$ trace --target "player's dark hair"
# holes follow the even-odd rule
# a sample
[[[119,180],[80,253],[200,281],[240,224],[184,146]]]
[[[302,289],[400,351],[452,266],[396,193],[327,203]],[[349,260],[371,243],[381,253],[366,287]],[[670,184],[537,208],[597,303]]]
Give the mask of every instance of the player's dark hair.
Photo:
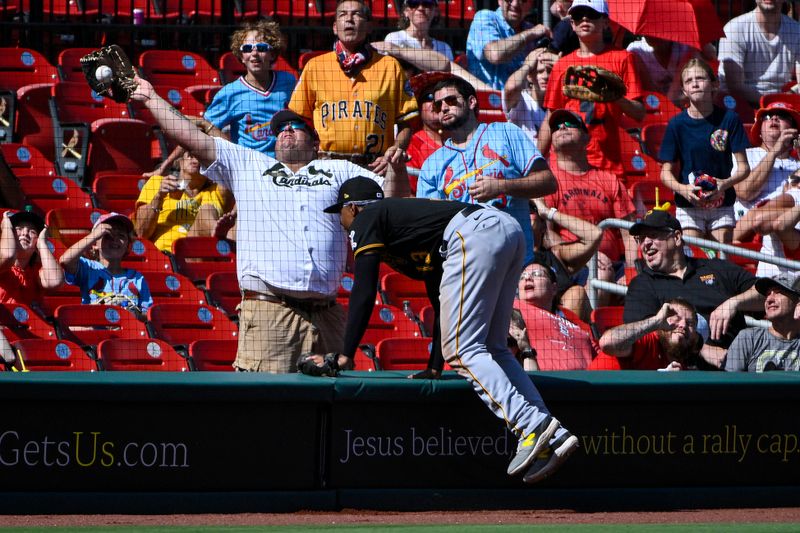
[[[342,3],[350,1],[358,3],[361,5],[361,11],[364,16],[368,21],[372,21],[372,13],[370,8],[368,4],[363,0],[338,0],[336,6],[336,11],[338,11],[338,8]]]

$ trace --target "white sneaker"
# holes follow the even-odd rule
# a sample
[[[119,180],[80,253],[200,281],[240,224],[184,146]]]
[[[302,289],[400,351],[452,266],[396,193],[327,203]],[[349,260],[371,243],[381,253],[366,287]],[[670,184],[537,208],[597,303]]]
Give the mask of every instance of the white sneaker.
[[[550,440],[561,425],[556,418],[550,417],[532,432],[519,440],[517,450],[507,470],[508,475],[515,475],[521,472],[530,465],[539,454],[546,449]]]
[[[578,438],[566,431],[558,440],[548,447],[536,457],[531,466],[523,477],[523,481],[528,484],[533,484],[542,481],[554,473],[579,446]]]

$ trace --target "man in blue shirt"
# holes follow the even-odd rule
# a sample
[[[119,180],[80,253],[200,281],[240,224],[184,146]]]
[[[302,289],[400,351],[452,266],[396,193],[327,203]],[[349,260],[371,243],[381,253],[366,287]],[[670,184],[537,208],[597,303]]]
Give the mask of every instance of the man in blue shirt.
[[[520,224],[526,239],[526,262],[533,259],[533,238],[530,220],[528,199],[549,195],[557,190],[556,181],[546,162],[527,135],[515,125],[503,122],[484,124],[477,121],[477,102],[475,89],[466,81],[457,77],[440,82],[434,89],[434,111],[439,113],[442,126],[451,136],[440,149],[433,153],[423,164],[417,186],[417,197],[456,200],[469,204],[479,203],[492,206],[507,212]]]
[[[534,26],[523,20],[530,7],[530,0],[498,0],[499,7],[496,11],[482,10],[477,13],[471,25],[467,40],[466,50],[468,62],[468,70],[474,75],[497,90],[502,90],[507,79],[521,67],[526,56],[534,49],[536,41],[546,36],[550,36],[550,30],[541,24]]]

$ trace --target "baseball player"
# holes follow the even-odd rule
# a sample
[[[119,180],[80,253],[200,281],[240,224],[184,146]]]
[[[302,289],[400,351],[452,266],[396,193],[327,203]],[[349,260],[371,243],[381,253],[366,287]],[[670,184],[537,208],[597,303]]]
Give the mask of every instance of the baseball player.
[[[138,87],[132,98],[145,103],[164,131],[198,158],[203,165],[203,173],[233,192],[238,207],[237,272],[242,295],[239,342],[235,367],[244,371],[263,371],[277,373],[294,371],[299,354],[309,351],[340,351],[342,344],[343,313],[334,300],[347,258],[346,238],[333,216],[323,214],[321,209],[336,198],[340,184],[351,177],[364,176],[387,185],[387,191],[393,194],[394,183],[347,161],[317,160],[318,137],[309,123],[292,111],[282,110],[271,119],[272,130],[277,139],[275,159],[256,151],[204,134],[155,93],[148,81],[137,78]]]
[[[442,147],[431,155],[424,163],[417,184],[417,197],[455,200],[471,204],[478,203],[495,207],[508,213],[519,223],[525,237],[525,262],[533,260],[533,236],[530,223],[528,199],[547,195],[556,191],[556,182],[544,159],[528,137],[521,129],[510,123],[480,124],[477,119],[477,99],[475,90],[467,81],[454,77],[437,83],[434,89],[433,110],[439,113],[442,126],[451,136]]]
[[[371,29],[371,12],[363,0],[343,0],[337,5],[333,31],[337,38],[334,51],[314,58],[306,65],[288,107],[313,122],[320,136],[320,156],[347,159],[359,165],[368,165],[375,172],[383,175],[390,160],[406,162],[406,150],[412,133],[410,124],[418,115],[416,102],[407,85],[406,77],[398,61],[391,57],[377,54],[366,41]],[[399,130],[396,139],[393,131],[396,124]]]
[[[428,294],[436,312],[435,324],[441,323],[441,349],[447,362],[470,382],[481,399],[520,438],[517,450],[508,468],[509,475],[523,474],[525,483],[535,483],[552,474],[578,446],[578,440],[551,417],[539,393],[506,345],[516,287],[525,255],[525,238],[519,225],[510,215],[492,207],[412,198],[383,198],[383,192],[374,180],[359,177],[346,181],[340,188],[337,202],[324,210],[329,213],[339,213],[341,224],[349,234],[355,260],[354,278],[343,351],[339,355],[340,366],[353,358],[373,308],[381,260],[412,278],[425,280]]]

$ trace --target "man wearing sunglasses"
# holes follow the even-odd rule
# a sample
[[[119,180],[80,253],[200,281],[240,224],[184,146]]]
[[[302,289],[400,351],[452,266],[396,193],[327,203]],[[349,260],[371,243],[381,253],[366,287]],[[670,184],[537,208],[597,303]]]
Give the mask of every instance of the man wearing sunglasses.
[[[543,106],[548,110],[567,109],[580,115],[589,129],[590,140],[587,150],[589,163],[594,167],[613,172],[616,176],[621,176],[623,171],[621,160],[620,121],[623,114],[638,122],[645,117],[645,108],[641,101],[643,94],[632,53],[617,48],[605,42],[604,32],[608,26],[608,6],[606,0],[575,0],[569,10],[570,22],[578,37],[579,49],[561,58],[555,63],[549,79]],[[591,65],[614,72],[622,78],[627,88],[627,94],[614,102],[589,102],[566,97],[562,91],[566,69],[572,66]],[[547,154],[551,146],[551,134],[547,116],[539,132],[538,147],[543,154]]]
[[[333,29],[337,39],[332,52],[314,58],[305,66],[289,105],[290,109],[312,121],[320,136],[320,156],[336,159],[346,159],[382,175],[386,174],[390,164],[407,161],[406,149],[412,133],[411,129],[418,117],[417,105],[410,91],[406,89],[407,78],[399,62],[392,57],[379,54],[366,42],[371,30],[371,11],[363,0],[340,0],[337,6]],[[395,137],[395,125],[399,129]]]
[[[519,127],[507,122],[479,123],[477,117],[477,100],[474,88],[463,79],[455,77],[437,84],[434,89],[433,110],[438,113],[443,128],[451,137],[425,161],[418,180],[417,197],[455,200],[470,204],[486,204],[501,209],[516,219],[523,231],[526,241],[525,262],[533,260],[533,236],[530,222],[528,200],[556,192],[556,182],[546,162],[528,137]]]
[[[321,209],[337,199],[340,185],[350,178],[361,176],[385,187],[387,194],[394,195],[399,190],[392,180],[382,178],[348,161],[317,159],[319,138],[310,123],[289,109],[273,115],[271,129],[276,138],[275,158],[204,133],[154,92],[150,83],[137,77],[138,87],[132,98],[145,104],[165,133],[196,156],[202,165],[200,172],[233,192],[238,209],[237,232],[237,274],[242,294],[239,344],[234,365],[238,370],[282,373],[295,371],[300,353],[341,351],[344,314],[335,299],[347,258],[346,239],[336,217],[324,214]]]
[[[219,130],[230,126],[230,140],[237,144],[260,151],[273,157],[276,140],[270,129],[270,122],[274,114],[287,107],[296,83],[295,76],[288,72],[271,70],[284,47],[284,41],[277,22],[261,20],[246,23],[232,35],[231,50],[247,71],[244,75],[224,86],[214,97],[204,114],[204,119]]]
[[[745,327],[743,312],[757,312],[763,309],[764,298],[753,288],[756,278],[749,272],[727,260],[688,257],[685,252],[681,223],[673,216],[664,210],[651,210],[645,217],[630,228],[630,232],[636,239],[645,264],[638,275],[630,282],[625,298],[623,319],[626,324],[639,321],[657,314],[664,303],[677,296],[684,298],[692,304],[708,324],[710,332],[708,343],[713,346],[727,348],[737,333]],[[719,360],[712,363],[719,367],[723,362]]]
[[[486,9],[477,12],[471,24],[467,39],[466,50],[469,71],[495,90],[502,90],[507,79],[522,66],[524,60],[535,47],[536,42],[544,37],[550,37],[550,30],[541,24],[534,26],[523,19],[531,8],[531,0],[498,0],[499,7],[494,11]]]

